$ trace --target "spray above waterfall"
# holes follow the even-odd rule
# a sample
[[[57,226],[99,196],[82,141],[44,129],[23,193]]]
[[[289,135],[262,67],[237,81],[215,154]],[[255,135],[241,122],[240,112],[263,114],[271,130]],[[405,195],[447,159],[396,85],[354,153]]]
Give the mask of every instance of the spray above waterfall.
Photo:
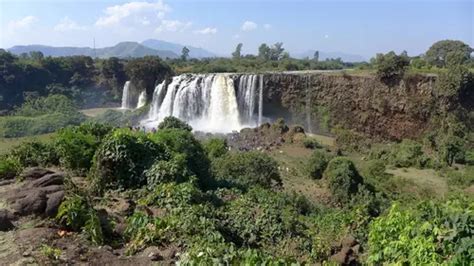
[[[240,75],[240,76],[229,74],[184,74],[182,75],[173,77],[168,85],[165,80],[155,88],[149,114],[148,119],[141,123],[147,126],[154,127],[167,116],[174,116],[187,122],[196,130],[208,132],[229,132],[246,127],[251,127],[255,126],[262,121],[263,100],[263,75]],[[260,81],[258,100],[257,103],[257,81]]]

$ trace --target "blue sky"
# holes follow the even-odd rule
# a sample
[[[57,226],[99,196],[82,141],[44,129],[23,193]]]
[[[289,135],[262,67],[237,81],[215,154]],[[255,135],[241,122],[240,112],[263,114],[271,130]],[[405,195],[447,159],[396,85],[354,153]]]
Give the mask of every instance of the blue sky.
[[[411,1],[405,0],[355,1],[298,1],[268,0],[254,1],[216,0],[212,1],[170,0],[154,1],[150,0],[122,1],[23,0],[0,0],[0,47],[8,48],[14,45],[39,44],[58,46],[91,46],[95,37],[97,47],[111,46],[121,41],[141,41],[151,38],[181,43],[205,48],[223,55],[230,54],[238,42],[244,43],[244,53],[256,53],[258,45],[264,42],[269,44],[281,41],[290,53],[297,53],[312,49],[329,52],[341,52],[357,54],[369,58],[378,52],[407,50],[410,55],[422,54],[435,41],[443,39],[459,39],[474,47],[474,0],[437,0]]]

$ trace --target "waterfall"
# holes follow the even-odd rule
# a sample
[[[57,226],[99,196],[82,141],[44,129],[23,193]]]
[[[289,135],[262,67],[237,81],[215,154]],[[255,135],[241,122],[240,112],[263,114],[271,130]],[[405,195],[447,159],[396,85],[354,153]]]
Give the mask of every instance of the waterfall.
[[[254,121],[255,103],[255,94],[257,83],[257,75],[242,75],[239,79],[238,93],[237,97],[238,99],[238,103],[241,116],[241,122],[247,125],[251,125]]]
[[[239,130],[246,125],[251,124],[253,113],[255,98],[255,89],[256,75],[244,75],[240,77],[229,74],[184,74],[182,75],[173,77],[169,85],[164,82],[158,85],[154,91],[149,115],[147,120],[141,122],[149,127],[156,127],[165,117],[172,116],[176,117],[187,122],[196,130],[210,132],[230,132],[234,130]],[[247,80],[249,85],[242,87],[243,80]],[[239,87],[234,85],[234,80],[239,83]]]
[[[263,75],[260,75],[259,80],[259,98],[258,115],[258,125],[259,127],[262,123],[263,109]]]
[[[123,88],[122,101],[121,108],[124,109],[128,109],[132,108],[132,101],[131,97],[130,88],[131,84],[130,81],[126,81]]]
[[[146,105],[147,97],[146,91],[145,90],[141,92],[138,99],[138,102],[136,107],[137,109],[142,107]]]

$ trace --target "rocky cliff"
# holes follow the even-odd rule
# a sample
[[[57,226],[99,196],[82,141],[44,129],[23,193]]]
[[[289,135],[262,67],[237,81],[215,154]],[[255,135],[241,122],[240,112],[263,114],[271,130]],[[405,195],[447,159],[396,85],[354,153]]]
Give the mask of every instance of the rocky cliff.
[[[398,140],[404,138],[417,138],[430,127],[430,118],[436,113],[439,106],[435,91],[436,76],[422,75],[411,76],[401,81],[399,85],[390,87],[382,83],[375,76],[366,76],[348,75],[340,73],[286,74],[275,74],[264,74],[264,103],[266,115],[280,115],[302,125],[311,132],[325,133],[329,132],[327,126],[339,125],[345,128],[352,129],[370,136],[385,139]]]

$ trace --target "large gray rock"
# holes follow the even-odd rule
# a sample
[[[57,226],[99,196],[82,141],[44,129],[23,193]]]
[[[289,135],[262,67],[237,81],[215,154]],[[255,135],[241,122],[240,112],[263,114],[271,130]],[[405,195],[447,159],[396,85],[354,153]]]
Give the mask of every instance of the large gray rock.
[[[31,193],[24,197],[15,201],[11,206],[14,211],[18,214],[23,216],[24,215],[29,215],[34,214],[39,215],[44,213],[46,206],[47,201],[47,197],[45,192],[40,190],[32,190]]]
[[[44,213],[48,216],[50,217],[54,217],[57,213],[58,209],[60,205],[63,201],[65,193],[64,191],[58,191],[51,194],[47,195],[47,199],[46,206]]]
[[[42,177],[31,182],[31,183],[27,186],[31,188],[44,187],[55,185],[60,185],[64,184],[64,175],[61,173],[53,173],[42,176]]]
[[[51,170],[39,167],[32,167],[30,168],[26,168],[20,175],[21,178],[26,179],[36,179],[45,176],[45,175],[53,173]]]

